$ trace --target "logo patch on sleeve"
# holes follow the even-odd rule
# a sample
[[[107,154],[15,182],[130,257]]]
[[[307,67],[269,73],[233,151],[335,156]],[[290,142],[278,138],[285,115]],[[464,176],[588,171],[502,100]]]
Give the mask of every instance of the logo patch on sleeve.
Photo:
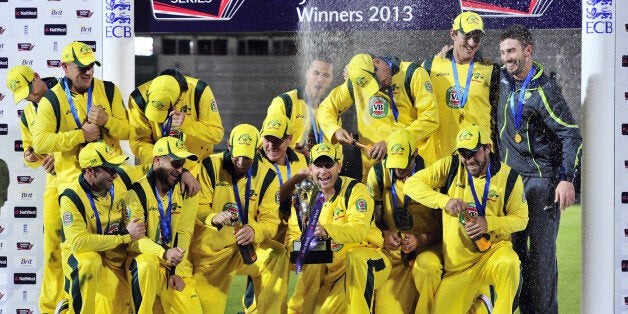
[[[356,200],[356,209],[360,212],[366,212],[367,210],[367,204],[365,200],[361,199],[360,198],[357,202]]]
[[[63,215],[63,225],[66,226],[70,226],[73,222],[73,216],[71,212],[67,212],[66,210]]]

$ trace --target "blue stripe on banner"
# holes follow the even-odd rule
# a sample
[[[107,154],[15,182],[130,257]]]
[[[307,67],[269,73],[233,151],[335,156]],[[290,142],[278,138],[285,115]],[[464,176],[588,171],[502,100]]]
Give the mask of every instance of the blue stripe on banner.
[[[81,313],[82,305],[82,298],[80,288],[80,276],[78,268],[78,262],[74,256],[75,255],[71,255],[68,259],[68,263],[72,270],[70,276],[71,280],[70,287],[70,293],[72,296],[72,307],[75,313]]]
[[[135,311],[138,312],[141,304],[142,302],[142,298],[141,291],[139,283],[139,276],[137,268],[137,263],[134,259],[129,267],[129,268],[132,278],[131,282],[132,292],[133,301],[135,306]]]

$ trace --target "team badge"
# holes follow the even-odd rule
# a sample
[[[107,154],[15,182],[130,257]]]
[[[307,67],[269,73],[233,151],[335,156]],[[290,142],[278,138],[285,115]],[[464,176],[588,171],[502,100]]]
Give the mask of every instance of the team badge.
[[[212,99],[210,105],[212,111],[217,112],[218,110],[217,104],[215,100],[216,99]]]
[[[368,107],[369,113],[373,118],[377,118],[377,119],[386,117],[388,114],[388,102],[384,97],[378,96],[374,96],[370,98]]]
[[[332,241],[331,245],[331,249],[333,252],[337,252],[341,250],[344,246],[343,244]]]
[[[459,95],[457,90],[454,85],[447,90],[445,97],[446,95],[446,102],[449,107],[454,108],[460,108],[461,100],[462,96],[465,93],[465,89],[462,87],[460,87],[460,92],[462,95]]]
[[[360,198],[357,202],[356,200],[356,209],[360,212],[366,212],[367,210],[367,204],[365,200],[361,199]]]
[[[433,93],[433,88],[431,82],[427,81],[424,85],[427,92],[432,93]]]
[[[223,211],[227,211],[231,214],[234,219],[239,217],[237,205],[234,203],[226,203],[223,207]]]
[[[73,222],[73,216],[71,212],[67,212],[66,210],[63,215],[63,225],[66,226],[70,226]]]

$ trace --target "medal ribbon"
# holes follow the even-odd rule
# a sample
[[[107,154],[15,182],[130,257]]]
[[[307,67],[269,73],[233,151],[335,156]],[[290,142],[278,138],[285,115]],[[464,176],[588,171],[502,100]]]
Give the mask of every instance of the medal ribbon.
[[[232,179],[232,183],[234,194],[235,200],[237,204],[239,218],[242,225],[246,225],[248,222],[248,216],[249,200],[251,192],[251,187],[252,167],[250,167],[247,173],[247,178],[245,194],[245,205],[246,206],[242,207],[237,181],[233,172],[231,173]]]
[[[490,181],[492,176],[491,173],[491,164],[489,159],[489,163],[486,175],[486,180],[481,204],[477,195],[473,182],[473,177],[467,170],[467,174],[469,183],[476,207],[479,216],[484,217],[485,215],[485,209],[487,202],[490,185]]]
[[[302,230],[300,251],[297,257],[296,264],[296,272],[297,274],[301,272],[305,258],[313,248],[319,243],[319,238],[314,236],[314,232],[325,200],[324,193],[320,190],[316,197],[316,201],[309,216],[309,220],[305,230]],[[299,221],[302,221],[301,212],[301,207],[296,196],[297,200],[294,202],[296,211]]]
[[[517,110],[515,112],[514,102],[515,92],[515,88],[514,83],[512,89],[512,95],[510,98],[510,106],[513,116],[516,131],[518,132],[520,128],[522,120],[522,108],[524,100],[526,88],[530,82],[536,68],[533,64],[523,83],[519,93]]]
[[[281,172],[279,169],[277,164],[276,163],[272,163],[275,168],[278,178],[280,185],[283,185],[283,181]],[[285,160],[285,161],[287,169],[287,179],[289,180],[291,177],[291,171],[290,164],[288,160],[288,158],[286,155]]]
[[[393,113],[394,118],[397,123],[398,120],[399,112],[394,100],[393,90],[392,86],[388,88],[388,95],[390,99],[391,103],[391,109]],[[381,59],[386,62],[389,67],[391,71],[391,77],[392,75],[393,69],[393,65],[391,61],[385,58]]]
[[[70,90],[67,77],[63,77],[64,85],[64,90],[74,119],[79,129],[82,128],[82,124],[79,118],[78,113],[74,104]],[[93,88],[91,84],[88,90],[88,100],[87,102],[86,117],[92,106],[92,94]]]
[[[311,127],[313,131],[316,143],[317,144],[318,144],[322,143],[323,139],[322,129],[320,129],[315,120],[312,107],[311,106],[309,100],[306,102],[309,112]]]
[[[461,110],[466,104],[471,85],[470,85],[471,79],[473,75],[474,61],[470,63],[467,75],[466,83],[465,88],[464,95],[461,95],[461,89],[458,75],[456,63],[454,58],[452,54],[451,60],[452,66],[452,73],[453,71],[455,85],[457,96],[460,100],[460,106]]]
[[[165,137],[169,135],[171,127],[172,120],[172,116],[169,115],[166,119],[162,125],[161,131],[162,133],[162,137]]]
[[[87,191],[85,191],[89,201],[94,214],[95,220],[96,218],[97,233],[99,234],[103,234],[102,229],[101,223],[98,211],[97,210],[91,192]],[[112,185],[109,192],[111,198],[109,211],[110,210],[111,210],[113,206],[114,196],[114,186]]]
[[[171,238],[171,217],[172,201],[172,197],[173,187],[171,187],[168,193],[168,206],[166,211],[165,211],[159,195],[156,185],[154,189],[154,194],[156,198],[160,215],[160,222],[162,234],[165,240],[165,244],[170,242]]]

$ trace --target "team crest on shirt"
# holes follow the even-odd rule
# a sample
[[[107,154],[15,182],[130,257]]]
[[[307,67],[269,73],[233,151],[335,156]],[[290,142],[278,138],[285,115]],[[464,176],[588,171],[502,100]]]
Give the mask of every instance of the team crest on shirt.
[[[367,210],[367,204],[365,200],[364,199],[360,199],[356,201],[356,209],[360,212],[366,212]]]
[[[126,206],[126,208],[124,212],[124,218],[126,222],[130,221],[131,219],[132,213],[132,209],[128,206]]]
[[[461,87],[460,86],[460,91],[461,95],[458,95],[458,91],[454,85],[447,90],[446,95],[446,102],[449,107],[454,108],[460,108],[462,96],[465,92],[465,88]]]
[[[66,210],[63,215],[63,225],[66,226],[70,226],[73,222],[73,216],[71,212],[67,212]]]
[[[339,207],[337,207],[334,209],[333,218],[335,220],[337,220],[345,217],[345,210]]]
[[[432,93],[433,93],[433,89],[432,85],[430,81],[426,81],[424,85],[427,92]]]
[[[389,108],[388,102],[384,97],[380,96],[374,96],[369,99],[369,103],[368,107],[369,113],[373,118],[377,118],[378,119],[386,117],[388,114],[388,106]]]
[[[490,189],[488,193],[488,201],[495,202],[498,200],[499,196],[495,190]]]
[[[217,112],[218,112],[218,109],[217,104],[215,100],[216,99],[212,99],[210,103],[210,107],[212,111]]]

